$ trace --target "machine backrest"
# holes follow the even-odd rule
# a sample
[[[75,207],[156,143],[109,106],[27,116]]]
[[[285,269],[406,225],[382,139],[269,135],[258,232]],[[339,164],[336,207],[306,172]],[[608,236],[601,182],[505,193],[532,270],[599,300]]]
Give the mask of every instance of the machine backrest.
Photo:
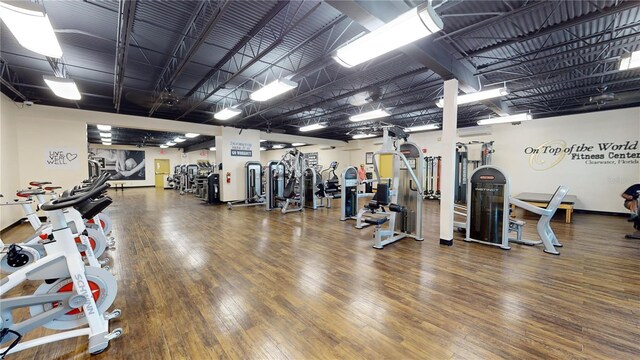
[[[380,183],[379,183],[377,187],[377,190],[372,199],[372,201],[378,202],[377,203],[377,204],[382,205],[387,205],[389,202],[389,193],[388,184]]]
[[[286,198],[293,198],[295,195],[294,191],[295,191],[296,178],[294,177],[290,177],[284,188],[283,197]]]
[[[546,208],[546,209],[550,211],[550,217],[554,217],[553,216],[555,212],[562,202],[564,198],[567,194],[569,190],[568,187],[561,185],[556,190],[550,200]]]

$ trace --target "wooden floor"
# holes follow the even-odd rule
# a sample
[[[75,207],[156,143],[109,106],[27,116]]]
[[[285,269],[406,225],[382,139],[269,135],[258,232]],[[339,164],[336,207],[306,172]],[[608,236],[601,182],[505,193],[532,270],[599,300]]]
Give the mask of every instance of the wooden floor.
[[[516,245],[509,251],[458,241],[451,247],[438,245],[438,203],[425,201],[425,241],[403,240],[382,250],[372,249],[372,229],[356,230],[351,222],[339,222],[339,202],[332,209],[287,214],[265,212],[262,207],[227,210],[226,206],[206,206],[193,196],[146,188],[111,192],[114,202],[110,210],[115,226],[118,248],[110,254],[120,289],[115,305],[123,310],[122,318],[112,322],[112,327],[123,327],[126,333],[99,356],[89,357],[84,338],[44,346],[8,357],[12,359],[347,359],[640,359],[640,241],[624,240],[624,234],[633,228],[621,217],[576,214],[572,224],[564,224],[562,213],[552,225],[564,246],[559,257],[542,253],[542,249]],[[25,226],[2,236],[4,241],[18,240],[27,230]],[[530,220],[525,235],[532,235],[535,220]]]

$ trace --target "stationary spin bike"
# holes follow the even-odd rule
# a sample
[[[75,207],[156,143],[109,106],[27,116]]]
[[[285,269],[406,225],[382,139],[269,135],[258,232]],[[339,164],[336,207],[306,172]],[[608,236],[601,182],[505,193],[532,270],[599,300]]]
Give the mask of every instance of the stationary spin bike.
[[[76,208],[84,218],[91,218],[108,206],[112,200],[101,193],[108,188],[106,183],[82,193],[53,200],[42,205],[42,209],[51,221],[52,227],[52,238],[45,241],[46,256],[35,262],[24,267],[2,279],[0,287],[0,294],[2,306],[0,310],[0,346],[4,346],[0,351],[0,357],[37,346],[80,336],[88,336],[88,349],[91,354],[98,354],[105,350],[110,341],[122,335],[122,328],[109,332],[109,321],[122,315],[120,309],[109,313],[106,310],[113,304],[117,291],[116,279],[107,271],[97,267],[85,266],[64,213],[65,208]],[[6,297],[7,292],[28,280],[46,280],[36,290],[33,295],[13,297]],[[22,338],[29,332],[40,327],[66,331],[21,342]],[[20,322],[14,322],[13,314],[14,310],[29,308],[30,317]]]

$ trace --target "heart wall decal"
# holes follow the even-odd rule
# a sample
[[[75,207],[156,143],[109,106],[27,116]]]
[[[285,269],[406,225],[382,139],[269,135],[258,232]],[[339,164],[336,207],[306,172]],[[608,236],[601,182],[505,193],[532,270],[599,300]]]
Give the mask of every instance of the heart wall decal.
[[[78,154],[74,153],[67,153],[66,156],[67,160],[70,162],[74,160],[78,157]]]

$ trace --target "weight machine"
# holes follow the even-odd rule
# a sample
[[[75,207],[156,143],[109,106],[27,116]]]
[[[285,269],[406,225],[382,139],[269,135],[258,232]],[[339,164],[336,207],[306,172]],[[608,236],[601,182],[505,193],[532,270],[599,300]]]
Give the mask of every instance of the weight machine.
[[[425,168],[426,172],[425,191],[425,198],[432,200],[439,200],[441,196],[440,189],[441,156],[430,156],[425,158]]]
[[[265,195],[263,192],[263,180],[262,182],[263,174],[261,162],[254,161],[250,161],[245,164],[245,199],[243,200],[228,202],[228,208],[231,209],[234,207],[243,207],[265,205]]]
[[[416,144],[407,141],[408,135],[401,129],[397,127],[384,127],[383,132],[383,145],[381,150],[373,154],[374,175],[377,180],[377,191],[372,200],[366,207],[372,213],[364,219],[365,223],[375,225],[374,236],[374,248],[380,249],[389,244],[407,237],[413,238],[418,241],[424,240],[422,233],[422,203],[424,176],[424,161],[420,149]],[[388,183],[383,181],[376,160],[383,156],[392,156],[392,177]],[[388,227],[383,230],[382,225],[388,222]],[[400,145],[396,144],[401,139],[406,141]]]
[[[267,203],[266,210],[271,210],[280,207],[283,214],[300,211],[304,210],[305,196],[303,189],[304,183],[304,169],[308,167],[304,158],[304,154],[297,149],[292,149],[285,153],[279,162],[271,161],[268,165],[269,171],[267,181]]]
[[[487,142],[474,141],[467,143],[456,143],[456,161],[455,174],[454,199],[456,203],[466,204],[467,200],[467,189],[469,169],[469,165],[471,165],[471,172],[479,167],[491,164],[491,157],[494,152],[493,145],[493,141]]]

